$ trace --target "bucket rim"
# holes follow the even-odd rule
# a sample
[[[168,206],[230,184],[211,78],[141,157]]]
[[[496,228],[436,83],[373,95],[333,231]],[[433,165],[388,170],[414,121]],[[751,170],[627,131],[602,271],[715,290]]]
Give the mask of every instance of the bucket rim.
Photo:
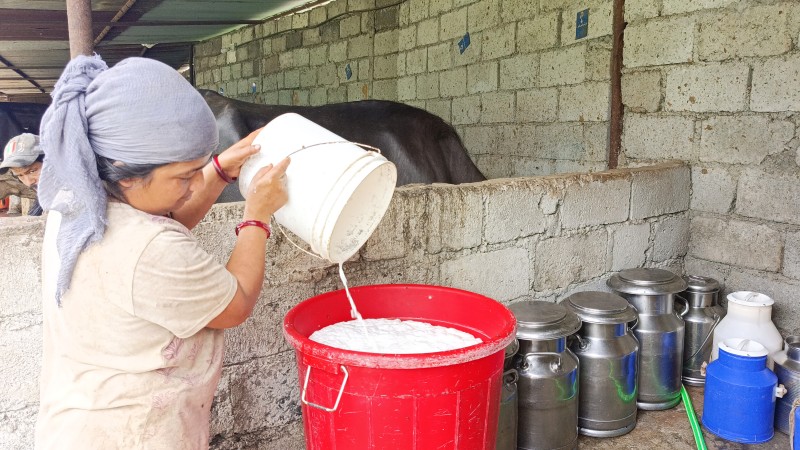
[[[510,310],[498,301],[474,292],[439,285],[405,284],[380,284],[349,287],[351,294],[356,295],[360,292],[378,289],[408,289],[467,294],[473,299],[498,308],[505,321],[501,331],[495,337],[487,339],[481,336],[482,343],[459,349],[439,352],[412,354],[380,354],[348,350],[333,347],[313,341],[297,330],[293,324],[295,319],[309,302],[324,296],[344,295],[344,289],[330,291],[304,300],[290,309],[284,317],[283,326],[284,337],[294,349],[305,357],[339,365],[363,367],[378,369],[417,369],[450,366],[477,360],[499,353],[504,353],[506,348],[516,337],[516,320]],[[410,320],[427,321],[423,318],[409,318],[404,319]]]

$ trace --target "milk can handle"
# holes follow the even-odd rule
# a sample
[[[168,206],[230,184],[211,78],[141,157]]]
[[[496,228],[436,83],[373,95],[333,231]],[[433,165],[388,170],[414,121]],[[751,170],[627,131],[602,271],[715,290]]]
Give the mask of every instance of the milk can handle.
[[[305,404],[309,406],[329,412],[333,412],[337,409],[339,404],[346,384],[349,376],[349,374],[345,366],[341,365],[340,367],[344,373],[344,378],[335,402],[332,408],[328,408],[324,406],[310,402],[306,400],[307,385],[310,377],[311,365],[308,365],[303,386],[301,401]]]
[[[538,356],[548,356],[555,357],[557,361],[551,361],[549,365],[551,371],[556,372],[561,369],[562,363],[562,354],[555,352],[534,352],[524,355],[524,365],[523,370],[526,369],[529,363],[527,361],[529,357]]]
[[[516,369],[510,369],[502,373],[502,379],[504,385],[510,385],[516,383],[519,379],[518,373]]]
[[[703,350],[709,339],[713,334],[714,330],[721,320],[721,315],[714,313],[715,321],[704,339],[702,343],[693,354],[684,360],[684,365],[691,360]]]
[[[689,312],[690,308],[688,300],[684,298],[678,294],[675,295],[675,300],[677,300],[684,303],[684,307],[683,311],[678,315],[682,318]]]

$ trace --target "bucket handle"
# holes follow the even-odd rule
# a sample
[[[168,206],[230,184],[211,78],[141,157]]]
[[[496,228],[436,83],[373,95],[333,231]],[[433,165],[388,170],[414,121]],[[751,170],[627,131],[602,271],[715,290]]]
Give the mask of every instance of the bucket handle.
[[[708,342],[709,338],[713,335],[714,330],[721,320],[721,315],[715,312],[714,315],[715,321],[711,328],[705,337],[702,343],[693,354],[684,360],[684,364],[688,363],[702,351],[705,347]]]
[[[379,154],[383,154],[379,148],[365,144],[345,140],[343,141],[338,141],[322,142],[309,145],[305,145],[300,148],[289,153],[287,157],[304,150],[315,146],[339,144],[352,144],[363,148],[368,151],[373,151]],[[321,260],[325,259],[303,248],[296,243],[288,236],[281,225],[275,220],[271,221],[276,225],[282,236],[292,245],[299,250],[308,255]]]
[[[303,386],[301,400],[303,404],[328,412],[334,412],[338,407],[346,384],[349,376],[348,371],[344,365],[339,366],[344,373],[344,378],[335,402],[332,408],[329,408],[315,403],[309,402],[306,398],[307,387],[311,371],[311,365],[308,365]]]

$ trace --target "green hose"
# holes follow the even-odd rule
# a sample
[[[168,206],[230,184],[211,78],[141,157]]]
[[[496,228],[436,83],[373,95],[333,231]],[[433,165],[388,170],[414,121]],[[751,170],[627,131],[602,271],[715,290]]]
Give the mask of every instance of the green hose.
[[[681,387],[681,397],[684,404],[698,450],[707,450],[700,425],[699,424],[693,408],[691,400],[683,384]]]

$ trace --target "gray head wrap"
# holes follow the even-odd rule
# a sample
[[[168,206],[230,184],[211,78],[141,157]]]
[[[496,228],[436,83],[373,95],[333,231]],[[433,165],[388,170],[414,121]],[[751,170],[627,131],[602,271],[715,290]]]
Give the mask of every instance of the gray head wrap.
[[[160,164],[190,161],[211,153],[218,145],[218,134],[213,114],[199,93],[176,71],[163,63],[143,58],[128,58],[109,69],[99,56],[77,56],[68,64],[54,88],[52,103],[44,114],[40,128],[41,145],[46,155],[39,184],[38,197],[44,209],[60,211],[63,219],[56,240],[61,265],[57,281],[56,298],[58,302],[69,286],[73,270],[79,255],[87,246],[102,239],[105,230],[107,197],[97,170],[95,154],[129,164]]]

